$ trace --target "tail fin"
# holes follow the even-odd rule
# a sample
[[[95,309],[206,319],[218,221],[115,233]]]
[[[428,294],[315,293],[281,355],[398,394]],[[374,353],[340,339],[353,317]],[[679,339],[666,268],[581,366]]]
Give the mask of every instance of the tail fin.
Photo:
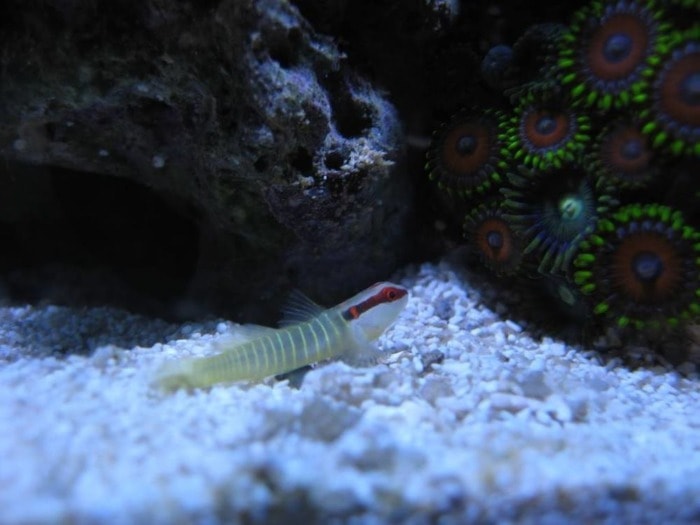
[[[152,384],[157,388],[166,392],[171,392],[181,388],[190,390],[195,388],[211,386],[213,383],[202,372],[201,367],[196,367],[196,363],[201,363],[224,353],[236,352],[237,348],[252,339],[274,332],[273,328],[256,325],[238,325],[231,331],[216,338],[211,344],[211,349],[214,354],[208,357],[178,359],[165,362],[157,372]]]

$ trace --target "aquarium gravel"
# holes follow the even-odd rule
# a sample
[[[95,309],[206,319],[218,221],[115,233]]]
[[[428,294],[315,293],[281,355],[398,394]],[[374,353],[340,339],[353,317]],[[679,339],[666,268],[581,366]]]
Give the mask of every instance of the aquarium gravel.
[[[469,275],[448,262],[404,269],[393,279],[410,288],[411,298],[398,323],[381,338],[382,362],[370,368],[352,368],[341,362],[324,364],[307,373],[299,390],[285,380],[217,386],[208,390],[165,395],[149,387],[156,368],[166,360],[209,353],[212,339],[236,326],[225,320],[174,325],[108,308],[6,307],[0,310],[0,523],[266,523],[386,523],[532,522],[537,523],[623,521],[641,523],[700,521],[700,381],[689,363],[673,368],[642,356],[637,366],[547,337],[534,339],[527,328],[504,317],[504,307],[487,308],[489,288],[471,288]]]

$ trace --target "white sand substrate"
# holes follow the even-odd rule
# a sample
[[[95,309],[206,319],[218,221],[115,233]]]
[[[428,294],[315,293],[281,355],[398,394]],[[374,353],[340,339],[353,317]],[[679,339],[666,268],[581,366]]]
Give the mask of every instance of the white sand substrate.
[[[547,338],[535,341],[524,328],[488,309],[464,272],[446,263],[408,268],[394,278],[410,289],[411,299],[399,322],[378,342],[385,353],[381,363],[370,368],[352,368],[341,362],[322,364],[307,374],[300,390],[283,381],[215,386],[211,390],[162,394],[149,386],[157,367],[166,360],[209,353],[211,340],[235,325],[223,320],[177,326],[108,308],[21,307],[0,309],[0,523],[340,523],[597,522],[662,523],[700,521],[700,380],[690,366],[627,366],[619,360],[601,360],[596,353]]]

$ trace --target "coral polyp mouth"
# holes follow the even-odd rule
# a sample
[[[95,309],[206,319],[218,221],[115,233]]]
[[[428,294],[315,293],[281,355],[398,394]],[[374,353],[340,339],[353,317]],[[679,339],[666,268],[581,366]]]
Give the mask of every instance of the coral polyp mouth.
[[[631,77],[643,62],[645,56],[648,52],[648,47],[651,35],[648,27],[640,17],[629,14],[617,14],[606,19],[591,35],[586,60],[590,72],[602,82],[618,90],[625,82],[619,82]],[[620,85],[614,85],[617,81]]]
[[[660,94],[659,103],[660,109],[673,119],[678,121],[678,127],[689,126],[696,128],[700,127],[700,45],[689,45],[684,51],[667,66],[660,76],[657,85]]]
[[[587,165],[590,172],[595,173],[604,178],[615,186],[625,188],[642,188],[649,184],[657,175],[658,169],[654,163],[655,154],[650,144],[650,139],[642,132],[640,124],[633,120],[623,119],[613,122],[601,132],[595,143]]]
[[[453,172],[468,175],[480,169],[488,159],[488,148],[489,138],[487,130],[475,123],[465,123],[452,129],[445,138],[441,152],[446,168]]]
[[[571,134],[574,125],[571,116],[563,111],[554,111],[543,108],[530,108],[523,117],[521,123],[521,133],[526,139],[528,147],[531,152],[535,152],[538,150],[550,150],[562,144]]]
[[[595,228],[597,220],[610,204],[610,197],[607,193],[605,185],[598,183],[586,175],[581,167],[574,165],[567,165],[561,168],[554,168],[539,174],[533,174],[527,170],[521,170],[521,174],[509,174],[509,180],[515,188],[504,189],[506,217],[513,221],[516,229],[522,233],[526,243],[524,253],[536,252],[542,257],[539,267],[541,272],[556,271],[567,267],[580,241]]]
[[[561,198],[558,204],[558,210],[557,214],[564,223],[575,223],[582,217],[585,212],[586,207],[588,203],[588,200],[585,195],[583,198],[575,194],[568,194]]]
[[[582,291],[596,300],[595,312],[613,318],[621,326],[631,325],[637,328],[664,323],[675,325],[700,312],[699,294],[700,290],[700,234],[685,223],[681,213],[664,206],[632,204],[625,207],[601,222],[595,232],[582,243],[580,252],[573,264],[576,266],[575,279]]]
[[[485,192],[491,185],[499,180],[498,170],[499,166],[500,146],[498,135],[498,124],[499,116],[496,112],[461,111],[455,115],[434,135],[431,146],[428,152],[426,168],[431,179],[437,182],[438,186],[448,191],[467,197],[473,194]]]
[[[669,299],[676,293],[681,282],[682,270],[682,261],[671,241],[662,235],[649,232],[644,234],[627,235],[612,254],[610,271],[619,292],[624,296],[636,302],[650,304],[660,304]]]
[[[511,222],[504,217],[501,206],[495,202],[476,207],[466,218],[464,225],[465,236],[470,246],[477,254],[485,266],[494,273],[506,275],[515,273],[519,268],[523,255],[521,238],[514,230]]]
[[[623,1],[614,2],[593,2],[576,13],[572,25],[563,38],[563,44],[559,52],[560,79],[565,85],[569,85],[574,99],[579,104],[607,109],[611,107],[621,107],[629,105],[651,74],[659,52],[663,50],[668,29],[668,23],[664,21],[664,14],[652,1]]]
[[[690,31],[687,35],[675,35],[676,44],[667,57],[654,82],[651,95],[651,108],[644,112],[644,118],[647,122],[643,130],[652,136],[655,145],[667,144],[671,152],[675,154],[689,153],[700,157],[700,25],[694,31]]]
[[[549,93],[537,93],[526,97],[516,109],[511,119],[503,122],[501,135],[504,145],[503,155],[515,163],[530,167],[545,169],[552,166],[560,167],[563,163],[578,159],[589,139],[590,121],[589,116],[577,112],[568,107],[566,102]]]

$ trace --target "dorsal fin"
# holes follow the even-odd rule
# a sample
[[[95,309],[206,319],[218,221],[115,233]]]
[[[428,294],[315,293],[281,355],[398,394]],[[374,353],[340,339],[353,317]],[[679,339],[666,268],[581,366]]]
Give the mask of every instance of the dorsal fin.
[[[282,309],[282,318],[279,324],[280,327],[283,327],[308,321],[323,312],[324,308],[313,301],[296,288],[290,294],[285,304]]]

